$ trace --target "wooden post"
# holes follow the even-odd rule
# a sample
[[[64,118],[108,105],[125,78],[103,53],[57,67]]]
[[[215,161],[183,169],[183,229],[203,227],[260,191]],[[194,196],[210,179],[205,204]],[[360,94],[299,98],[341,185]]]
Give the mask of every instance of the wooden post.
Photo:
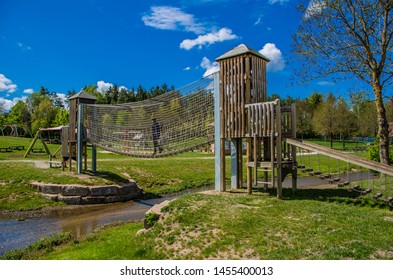
[[[277,154],[276,158],[277,176],[277,196],[280,200],[283,196],[282,191],[282,149],[281,128],[281,110],[280,101],[278,98],[276,101],[276,127],[277,131],[276,140],[276,150]]]
[[[92,145],[92,173],[96,173],[96,160],[97,150],[95,145]]]
[[[294,102],[291,106],[291,116],[292,138],[296,140],[296,105]],[[292,170],[292,188],[293,192],[296,192],[297,188],[297,169],[294,165],[293,167]],[[291,156],[293,164],[295,165],[296,161],[296,146],[292,145],[291,146]]]

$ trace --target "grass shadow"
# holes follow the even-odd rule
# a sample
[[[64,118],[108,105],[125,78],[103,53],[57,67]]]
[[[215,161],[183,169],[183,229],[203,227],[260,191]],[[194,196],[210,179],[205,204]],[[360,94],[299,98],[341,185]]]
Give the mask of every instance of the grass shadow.
[[[112,182],[120,185],[121,184],[129,183],[130,182],[128,179],[121,176],[115,173],[107,171],[102,171],[94,173],[90,172],[83,173],[93,177],[98,177]]]
[[[381,208],[386,209],[393,210],[393,205],[389,204],[385,204],[383,200],[376,200],[372,198],[372,194],[362,195],[361,193],[353,191],[351,192],[344,188],[316,188],[298,189],[294,193],[292,189],[284,188],[283,193],[284,200],[311,200],[327,202],[333,202],[359,206],[367,206],[375,208]],[[265,189],[261,188],[257,188],[252,191],[258,193],[264,193],[270,196],[277,196],[277,190],[272,188]]]

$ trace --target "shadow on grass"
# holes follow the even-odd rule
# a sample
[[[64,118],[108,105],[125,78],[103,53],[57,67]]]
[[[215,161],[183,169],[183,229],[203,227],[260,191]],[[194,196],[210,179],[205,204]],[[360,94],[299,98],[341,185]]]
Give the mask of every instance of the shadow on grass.
[[[112,172],[104,171],[106,172],[99,172],[93,173],[89,172],[83,173],[94,177],[99,177],[106,180],[110,181],[117,184],[122,184],[129,183],[129,180]]]
[[[385,204],[382,199],[376,200],[372,198],[372,194],[362,195],[361,193],[352,191],[351,192],[344,188],[327,188],[323,189],[313,188],[307,189],[299,189],[294,192],[290,189],[283,189],[284,200],[310,200],[341,203],[350,205],[365,206],[373,207],[378,208],[384,208],[388,209],[393,210],[393,205]],[[272,188],[266,190],[262,189],[254,189],[253,192],[262,192],[267,194],[270,196],[277,196],[277,193],[276,189],[270,189]]]

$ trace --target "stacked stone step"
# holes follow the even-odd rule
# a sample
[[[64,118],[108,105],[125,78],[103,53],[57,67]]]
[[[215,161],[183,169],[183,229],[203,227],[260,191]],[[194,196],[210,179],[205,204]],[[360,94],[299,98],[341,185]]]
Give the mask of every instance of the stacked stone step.
[[[32,186],[38,190],[44,198],[55,201],[59,201],[74,205],[79,204],[100,204],[126,201],[134,199],[142,195],[142,190],[137,186],[136,182],[130,182],[123,185],[88,186],[76,185],[45,184],[47,183],[33,182]]]

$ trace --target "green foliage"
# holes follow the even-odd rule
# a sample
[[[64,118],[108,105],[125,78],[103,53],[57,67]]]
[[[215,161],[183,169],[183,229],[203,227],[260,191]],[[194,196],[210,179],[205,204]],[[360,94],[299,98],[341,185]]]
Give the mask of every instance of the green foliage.
[[[150,227],[154,226],[154,225],[159,219],[159,215],[155,214],[157,213],[151,212],[147,212],[145,215],[145,220],[146,224]]]
[[[376,138],[374,143],[368,147],[367,152],[367,158],[374,161],[380,162],[380,148],[378,139]],[[389,150],[389,157],[391,164],[393,161],[393,145]]]
[[[22,101],[18,101],[11,109],[8,115],[7,122],[9,124],[14,124],[22,126],[28,128],[30,127],[30,123],[31,115],[25,102]]]
[[[68,125],[69,121],[69,111],[67,109],[63,108],[62,108],[58,110],[57,111],[54,122],[53,121],[53,126],[55,126]]]
[[[56,108],[53,104],[52,100],[46,97],[44,97],[34,110],[32,114],[32,128],[33,134],[41,128],[44,128],[51,127],[55,120],[57,114],[58,108]]]

